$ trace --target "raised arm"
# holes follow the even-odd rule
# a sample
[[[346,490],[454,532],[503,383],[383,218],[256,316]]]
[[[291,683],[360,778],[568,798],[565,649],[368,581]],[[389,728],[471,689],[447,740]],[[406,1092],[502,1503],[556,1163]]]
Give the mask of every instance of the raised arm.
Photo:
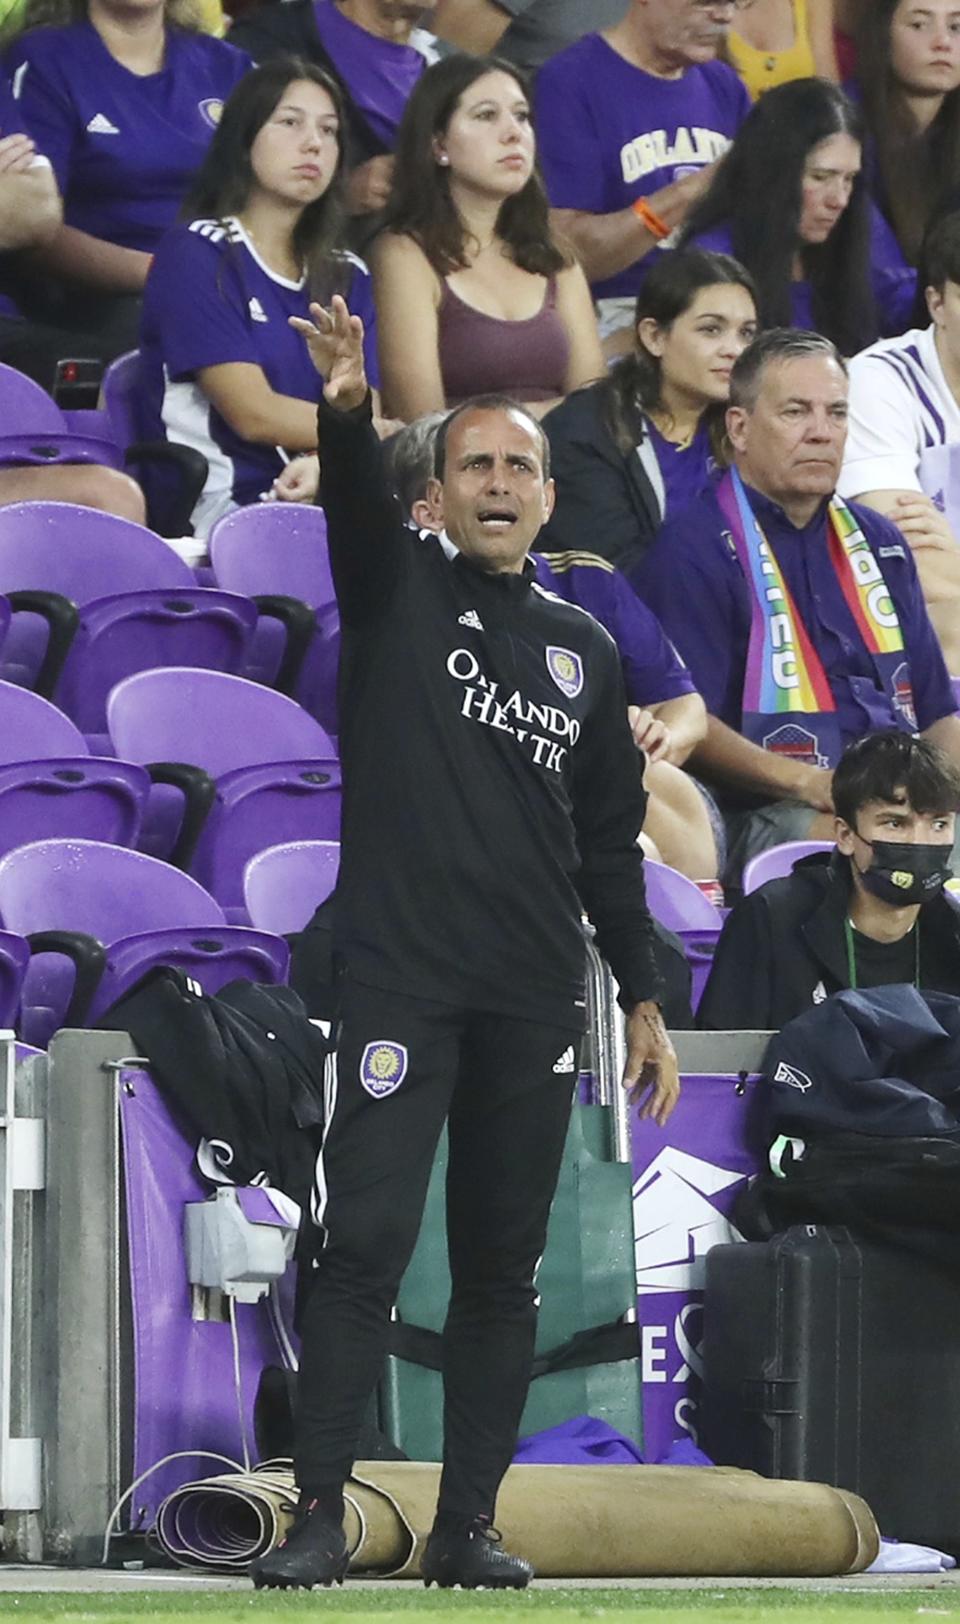
[[[386,609],[398,585],[407,533],[384,473],[379,441],[372,425],[372,400],[364,363],[362,320],[350,313],[343,297],[333,296],[330,311],[317,303],[310,305],[310,319],[290,318],[290,323],[304,338],[324,384],[316,422],[322,470],[318,498],[325,512],[331,565],[341,617],[347,624],[371,619]]]

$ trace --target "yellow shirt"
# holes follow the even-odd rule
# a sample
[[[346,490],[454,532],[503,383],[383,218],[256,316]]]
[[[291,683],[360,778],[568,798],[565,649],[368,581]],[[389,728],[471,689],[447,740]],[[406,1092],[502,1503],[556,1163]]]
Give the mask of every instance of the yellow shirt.
[[[222,9],[221,0],[194,0],[201,30],[217,37],[223,37],[226,27],[226,20]],[[24,13],[26,0],[0,0],[0,41],[9,39],[22,30]]]
[[[779,52],[762,51],[750,44],[731,29],[726,38],[726,53],[729,61],[741,78],[753,100],[774,86],[797,79],[814,76],[816,71],[808,27],[807,0],[792,0],[794,24],[794,43],[788,48]]]

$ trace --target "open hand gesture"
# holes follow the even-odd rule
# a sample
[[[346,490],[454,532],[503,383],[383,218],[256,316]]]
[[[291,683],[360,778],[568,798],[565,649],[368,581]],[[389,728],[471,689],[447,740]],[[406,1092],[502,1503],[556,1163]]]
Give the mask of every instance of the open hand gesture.
[[[359,317],[351,315],[344,299],[334,294],[329,311],[317,302],[310,305],[310,319],[290,317],[289,324],[305,338],[315,368],[324,380],[324,399],[339,410],[348,411],[361,404],[368,392],[363,353],[364,325]]]

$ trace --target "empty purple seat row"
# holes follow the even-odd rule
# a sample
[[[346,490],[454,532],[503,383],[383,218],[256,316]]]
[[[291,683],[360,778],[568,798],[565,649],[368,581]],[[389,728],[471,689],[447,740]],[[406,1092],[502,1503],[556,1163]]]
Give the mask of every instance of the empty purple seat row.
[[[160,665],[190,665],[243,674],[293,693],[334,732],[338,624],[329,573],[323,515],[318,509],[289,506],[244,510],[224,521],[216,546],[221,585],[200,588],[189,566],[151,530],[108,514],[66,503],[36,502],[0,507],[0,590],[10,597],[0,629],[15,611],[0,654],[0,676],[53,698],[100,750],[106,747],[105,698],[114,685],[132,672]]]
[[[29,944],[30,962],[23,966],[19,1031],[25,1041],[43,1048],[59,1025],[89,1025],[153,966],[167,964],[184,970],[208,992],[214,992],[231,980],[243,978],[274,984],[286,979],[290,951],[281,937],[251,927],[228,925],[218,904],[193,879],[165,863],[133,851],[88,840],[44,840],[21,846],[0,860],[0,921]],[[0,986],[2,990],[4,936],[0,931]]]
[[[336,684],[340,637],[339,618],[330,568],[324,513],[319,508],[295,504],[269,503],[237,510],[220,520],[211,531],[209,546],[213,577],[220,588],[251,597],[262,612],[244,674],[275,685],[298,700],[334,737],[337,733]]]
[[[110,737],[119,757],[148,765],[157,790],[151,797],[141,844],[145,849],[180,863],[215,896],[230,918],[244,921],[243,872],[249,858],[269,845],[302,838],[339,839],[341,775],[332,741],[319,724],[288,697],[241,678],[184,667],[141,672],[116,686],[107,704]]]
[[[165,668],[136,674],[117,685],[108,699],[111,756],[90,756],[84,738],[69,719],[41,697],[10,684],[0,683],[0,854],[38,838],[71,836],[142,848],[187,870],[216,897],[231,919],[244,923],[243,874],[247,861],[265,847],[285,840],[339,837],[340,773],[332,742],[317,722],[287,697],[238,677],[192,668]]]
[[[164,963],[185,971],[207,992],[214,992],[231,980],[240,978],[275,984],[286,979],[290,954],[282,936],[302,929],[336,884],[340,848],[336,842],[312,840],[280,844],[257,854],[245,865],[244,886],[253,928],[228,924],[215,900],[190,877],[149,856],[89,840],[51,839],[28,842],[0,858],[0,921],[10,928],[0,930],[0,1026],[16,1026],[24,1041],[43,1048],[60,1025],[91,1025],[149,969]]]
[[[164,535],[181,536],[188,530],[189,517],[202,490],[208,470],[207,459],[195,448],[159,442],[144,444],[137,439],[134,403],[139,385],[139,357],[135,352],[119,358],[107,370],[103,379],[103,410],[64,412],[39,385],[12,367],[0,364],[0,467],[94,463],[116,469],[128,467],[136,478],[152,465],[163,465],[169,474],[161,502],[150,502],[150,486],[146,486],[150,522]]]

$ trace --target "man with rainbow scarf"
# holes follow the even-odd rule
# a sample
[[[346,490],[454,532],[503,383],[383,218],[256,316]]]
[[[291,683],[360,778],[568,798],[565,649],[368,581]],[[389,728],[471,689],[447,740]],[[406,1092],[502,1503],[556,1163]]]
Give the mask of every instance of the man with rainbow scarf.
[[[894,523],[868,508],[846,504],[835,495],[847,430],[847,367],[833,344],[815,333],[774,328],[755,339],[734,364],[726,425],[734,463],[718,482],[663,528],[635,578],[637,589],[654,610],[686,663],[709,711],[708,734],[689,764],[717,790],[729,829],[728,880],[735,880],[749,856],[787,839],[833,839],[832,773],[847,742],[889,727],[926,735],[960,763],[960,721],[950,680],[924,604],[910,549]]]

